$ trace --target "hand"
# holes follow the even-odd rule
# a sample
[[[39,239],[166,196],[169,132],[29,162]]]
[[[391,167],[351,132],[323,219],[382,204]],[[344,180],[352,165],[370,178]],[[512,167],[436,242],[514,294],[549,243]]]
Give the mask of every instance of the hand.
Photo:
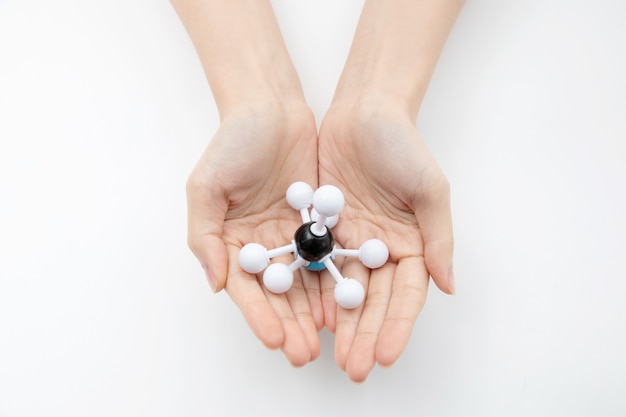
[[[371,271],[352,258],[343,262],[342,271],[344,276],[358,279],[366,287],[366,298],[363,305],[352,311],[335,306],[332,294],[335,281],[326,272],[322,276],[322,297],[326,324],[330,331],[336,332],[335,355],[338,364],[355,383],[365,380],[375,364],[390,366],[398,359],[408,342],[413,324],[425,302],[430,274],[441,290],[447,293],[454,292],[452,266],[453,243],[448,182],[420,138],[409,116],[404,111],[395,111],[392,103],[377,102],[370,106],[332,106],[322,124],[319,136],[319,154],[320,184],[332,184],[341,188],[345,196],[345,205],[338,224],[333,230],[336,242],[347,248],[358,248],[366,239],[379,238],[388,245],[390,256],[388,263],[379,269]]]
[[[279,295],[270,293],[260,285],[258,278],[243,271],[238,264],[238,252],[245,243],[256,242],[270,249],[288,244],[301,221],[299,214],[287,205],[284,194],[291,183],[298,180],[307,182],[313,186],[317,185],[317,135],[315,121],[308,107],[304,103],[288,104],[262,103],[229,113],[189,177],[187,186],[188,204],[188,238],[189,246],[200,262],[214,291],[225,289],[240,309],[255,335],[269,348],[280,348],[294,366],[302,366],[319,355],[320,346],[317,332],[324,325],[318,277],[314,273],[295,271],[293,287],[286,293]]]

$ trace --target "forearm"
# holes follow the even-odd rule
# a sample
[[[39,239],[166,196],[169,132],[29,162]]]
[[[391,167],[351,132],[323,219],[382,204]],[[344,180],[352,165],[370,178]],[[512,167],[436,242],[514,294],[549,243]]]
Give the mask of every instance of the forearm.
[[[414,119],[417,113],[439,56],[454,22],[463,4],[463,0],[366,0],[356,31],[353,43],[333,100],[336,103],[353,103],[358,100],[381,99],[397,103]]]
[[[279,100],[287,97],[291,99],[304,100],[300,82],[288,54],[270,3],[265,0],[170,0],[173,5],[190,36],[198,54],[222,119],[241,106],[264,101]]]

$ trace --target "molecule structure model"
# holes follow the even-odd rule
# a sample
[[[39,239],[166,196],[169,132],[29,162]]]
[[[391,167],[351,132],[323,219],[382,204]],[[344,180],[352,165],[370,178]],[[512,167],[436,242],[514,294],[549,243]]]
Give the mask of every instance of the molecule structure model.
[[[363,302],[365,294],[363,284],[352,278],[344,278],[334,264],[333,259],[337,256],[358,257],[362,264],[371,269],[379,268],[387,262],[389,254],[387,246],[381,240],[371,239],[364,242],[359,249],[346,249],[336,248],[331,230],[337,223],[339,215],[344,205],[344,195],[336,186],[328,185],[322,186],[315,191],[305,182],[295,182],[287,189],[286,198],[289,205],[300,213],[303,223],[296,231],[290,244],[269,250],[257,243],[249,243],[242,247],[238,259],[243,270],[252,274],[263,273],[263,285],[270,291],[278,294],[283,293],[290,289],[294,279],[293,274],[300,266],[313,271],[327,269],[336,281],[334,292],[335,301],[342,307],[348,309],[356,308]],[[270,263],[272,257],[293,253],[296,259],[290,264]]]

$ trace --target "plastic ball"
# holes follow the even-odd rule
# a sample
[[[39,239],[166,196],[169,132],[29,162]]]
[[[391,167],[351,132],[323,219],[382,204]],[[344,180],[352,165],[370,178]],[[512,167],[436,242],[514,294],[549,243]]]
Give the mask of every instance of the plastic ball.
[[[289,290],[293,283],[293,273],[287,265],[279,263],[273,263],[267,267],[263,275],[263,284],[271,293],[281,294]]]
[[[371,239],[364,242],[359,251],[359,259],[365,266],[371,269],[379,268],[387,262],[389,255],[388,249],[385,243],[378,239]]]
[[[330,217],[337,215],[344,208],[344,197],[342,192],[337,187],[330,185],[324,185],[316,190],[313,197],[313,204],[316,211],[323,216]]]
[[[362,284],[354,279],[350,278],[345,278],[344,280],[336,284],[334,291],[334,298],[338,305],[347,309],[353,309],[359,306],[363,302],[365,295],[365,291]]]
[[[266,248],[257,243],[249,243],[241,248],[238,258],[239,264],[244,271],[253,274],[259,273],[265,269],[269,263],[269,258]]]
[[[289,205],[296,210],[300,210],[304,208],[308,208],[312,204],[314,192],[310,185],[306,183],[300,181],[291,184],[288,188],[286,194],[286,199]]]

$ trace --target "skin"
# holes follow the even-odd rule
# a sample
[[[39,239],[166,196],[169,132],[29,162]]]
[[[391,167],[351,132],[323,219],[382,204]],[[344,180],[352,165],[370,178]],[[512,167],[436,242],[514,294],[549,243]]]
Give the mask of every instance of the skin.
[[[452,265],[453,244],[449,184],[418,133],[414,123],[436,61],[462,4],[458,0],[366,1],[345,66],[330,107],[317,133],[314,118],[304,99],[299,80],[288,55],[269,2],[237,0],[171,0],[197,50],[220,113],[221,125],[190,175],[187,186],[189,246],[200,262],[214,291],[225,289],[240,309],[253,332],[270,349],[281,349],[292,365],[301,366],[319,356],[318,332],[324,325],[335,334],[335,360],[354,382],[363,382],[376,364],[389,367],[399,358],[408,343],[414,323],[426,299],[429,277],[446,293],[454,292]],[[346,204],[333,234],[338,245],[356,249],[368,238],[378,238],[387,243],[391,255],[388,264],[371,272],[354,259],[337,262],[344,276],[356,278],[367,288],[364,305],[349,311],[337,306],[333,297],[334,281],[330,275],[297,270],[293,287],[286,294],[274,295],[260,285],[260,277],[243,272],[236,261],[241,246],[253,241],[272,249],[288,243],[301,222],[298,214],[285,203],[285,190],[294,181],[306,181],[314,188],[321,184],[334,184],[344,192]],[[276,261],[290,263],[289,255]]]
[[[355,260],[345,261],[342,271],[345,275],[359,279],[366,286],[366,302],[354,311],[333,307],[332,280],[323,273],[323,300],[326,326],[335,333],[335,357],[338,364],[355,383],[364,381],[375,365],[390,366],[400,357],[409,340],[414,322],[425,302],[430,275],[441,290],[449,294],[454,293],[454,276],[452,267],[453,243],[449,183],[417,132],[415,121],[429,81],[446,38],[463,3],[457,1],[400,0],[392,2],[368,0],[364,6],[351,49],[332,103],[319,131],[319,157],[320,183],[338,185],[345,194],[346,205],[334,234],[341,245],[354,248],[370,237],[376,237],[387,243],[390,253],[390,261],[379,270],[370,271]]]
[[[425,302],[430,274],[436,278],[441,289],[448,293],[453,293],[452,281],[448,281],[452,266],[452,243],[448,184],[408,118],[395,113],[381,114],[374,110],[371,116],[351,123],[351,127],[346,126],[345,117],[338,113],[328,114],[320,133],[320,182],[337,184],[344,191],[346,202],[340,222],[333,231],[337,241],[345,247],[357,247],[368,238],[375,237],[387,243],[391,258],[382,268],[371,271],[352,259],[345,261],[342,271],[344,275],[359,279],[366,288],[366,299],[363,305],[353,311],[333,307],[332,292],[333,282],[323,273],[323,298],[326,326],[336,332],[335,355],[338,364],[356,382],[363,382],[376,363],[388,367],[398,359],[409,340],[413,324]]]
[[[259,277],[243,272],[237,262],[238,252],[245,243],[258,242],[268,248],[280,246],[291,240],[293,232],[300,224],[300,216],[284,202],[285,191],[292,182],[300,180],[317,187],[317,133],[314,117],[305,102],[300,83],[287,52],[269,2],[236,0],[174,0],[173,4],[193,42],[212,90],[221,117],[221,125],[190,175],[187,184],[188,208],[188,243],[204,270],[211,288],[216,292],[225,289],[240,309],[252,331],[269,349],[281,349],[292,365],[301,366],[318,357],[320,350],[318,332],[323,326],[323,314],[320,298],[319,280],[312,274],[296,271],[294,285],[287,294],[275,295],[262,288]]]
[[[188,238],[190,247],[203,266],[210,284],[217,291],[224,287],[232,299],[237,304],[255,335],[270,349],[281,349],[293,366],[301,366],[316,358],[319,354],[318,330],[323,326],[323,313],[321,307],[319,281],[312,273],[297,270],[293,287],[285,294],[272,294],[263,288],[258,277],[242,271],[237,260],[239,251],[245,243],[258,242],[268,248],[283,246],[292,239],[293,232],[300,224],[299,214],[284,204],[284,192],[291,182],[299,179],[316,183],[316,128],[312,116],[305,107],[291,109],[288,116],[269,116],[266,105],[261,109],[250,110],[225,119],[190,176],[187,184],[188,206]],[[289,262],[287,257],[277,261]]]

